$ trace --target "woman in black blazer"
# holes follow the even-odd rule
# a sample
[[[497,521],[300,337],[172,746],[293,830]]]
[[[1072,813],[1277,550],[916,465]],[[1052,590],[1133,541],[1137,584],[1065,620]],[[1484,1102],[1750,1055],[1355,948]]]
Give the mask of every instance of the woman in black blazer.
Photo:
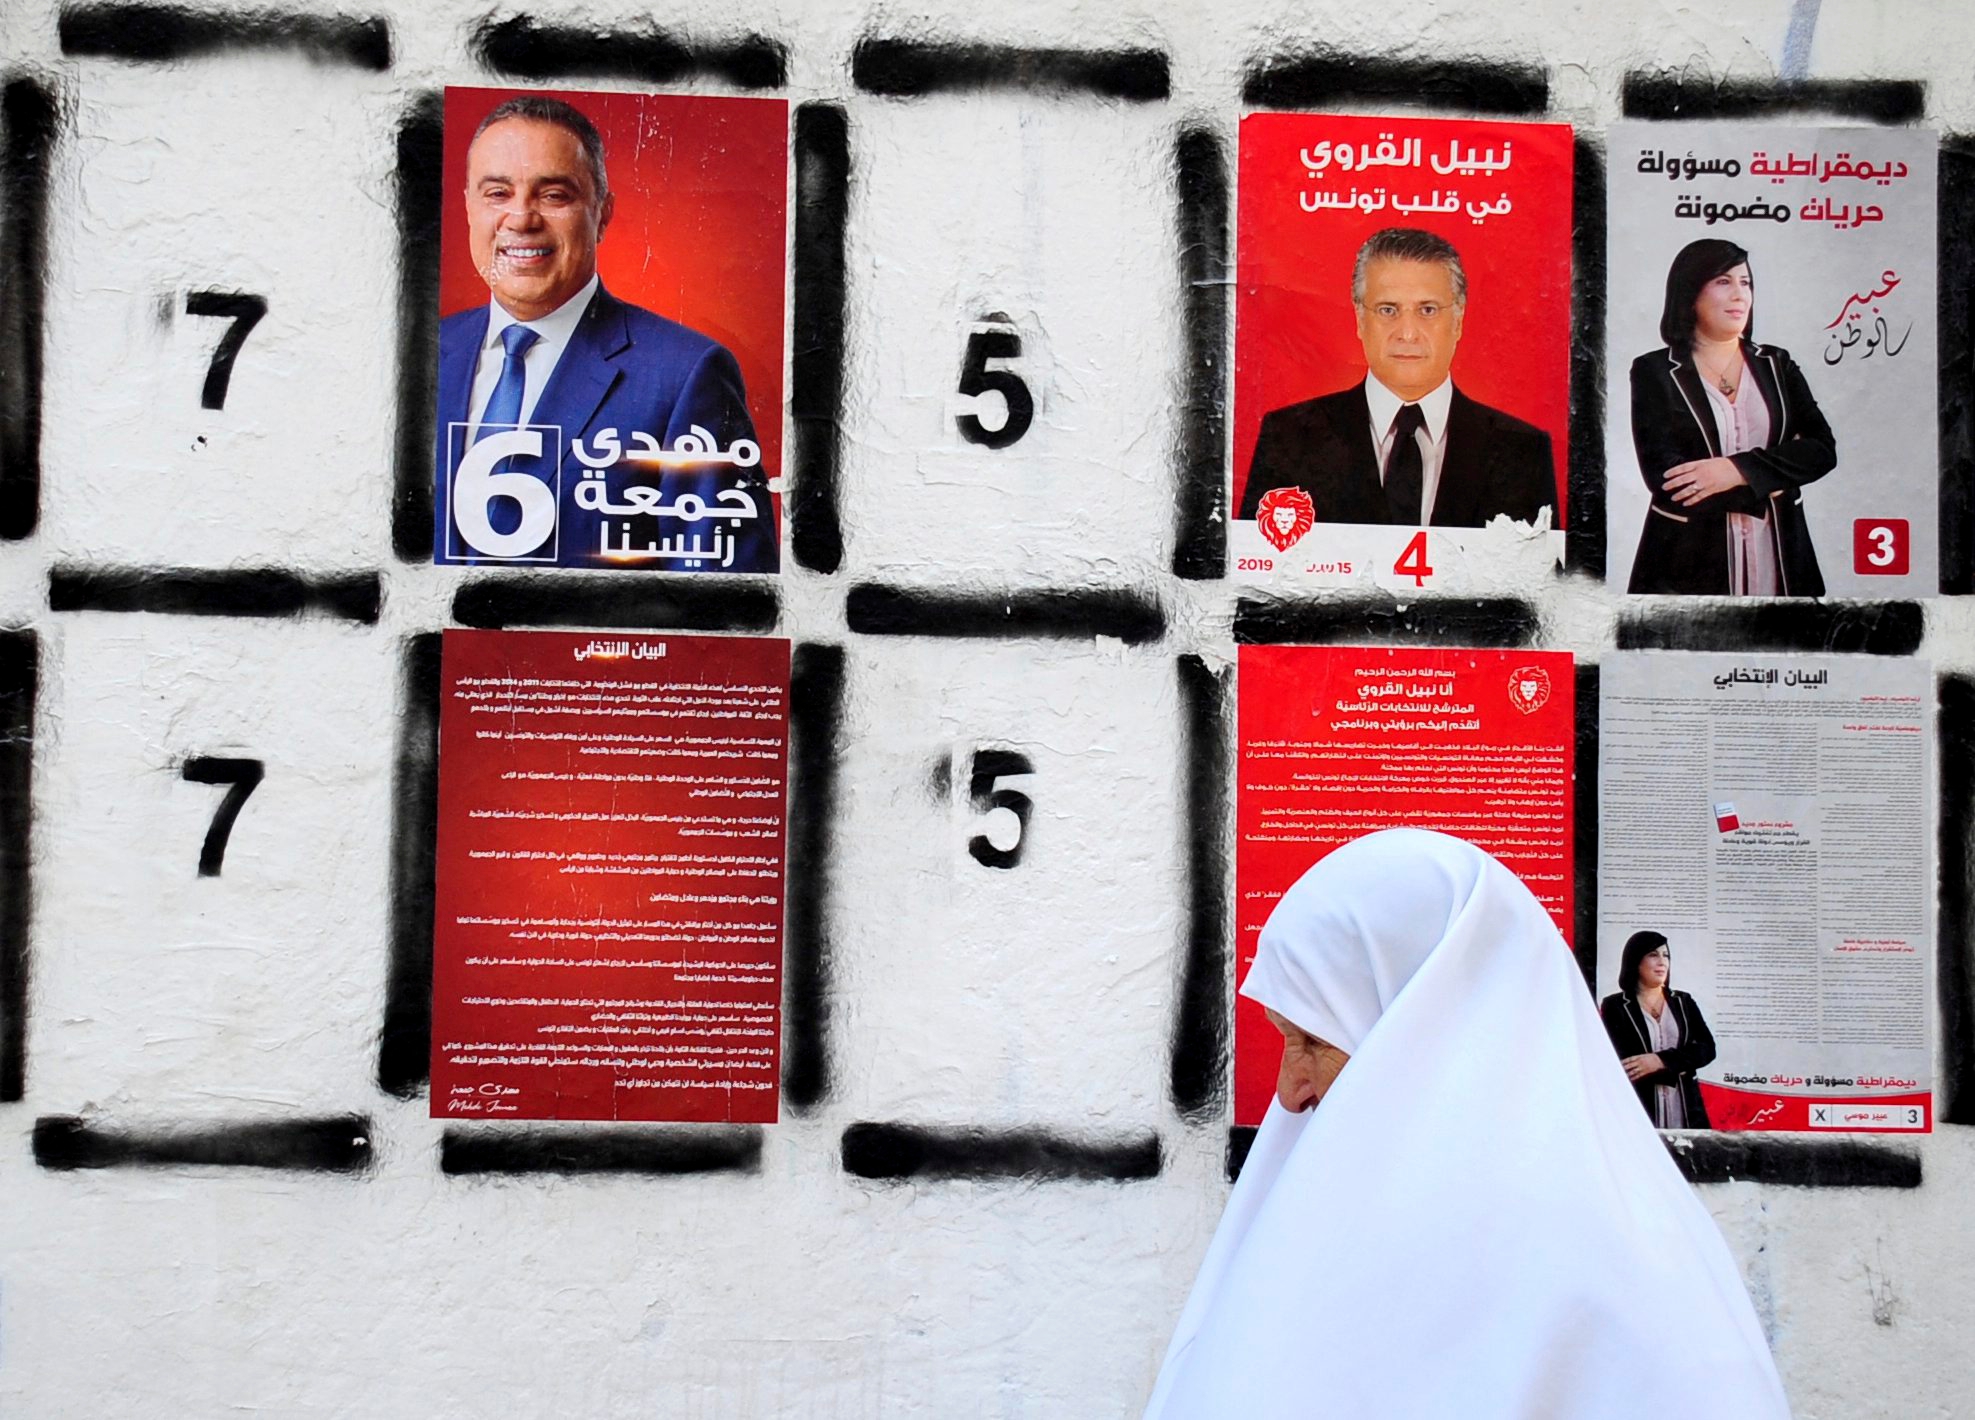
[[[1752,340],[1753,283],[1746,250],[1727,240],[1702,238],[1681,249],[1669,270],[1660,329],[1666,347],[1640,356],[1631,366],[1632,427],[1639,468],[1652,498],[1629,581],[1630,592],[1822,596],[1824,584],[1802,510],[1801,489],[1835,466],[1835,440],[1796,363],[1780,347],[1759,345]]]
[[[1694,1073],[1715,1059],[1716,1043],[1693,996],[1670,988],[1670,953],[1665,935],[1642,930],[1630,936],[1622,952],[1617,993],[1602,1000],[1600,1016],[1640,1100],[1655,1125],[1662,1128],[1711,1128]]]

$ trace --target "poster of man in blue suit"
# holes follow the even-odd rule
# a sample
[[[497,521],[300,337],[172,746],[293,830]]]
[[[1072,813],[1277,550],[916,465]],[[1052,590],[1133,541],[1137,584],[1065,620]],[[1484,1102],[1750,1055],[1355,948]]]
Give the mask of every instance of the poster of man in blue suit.
[[[776,510],[763,450],[779,455],[779,428],[764,440],[752,415],[741,363],[721,339],[617,295],[601,279],[598,258],[624,195],[647,209],[665,204],[665,193],[615,193],[602,130],[586,112],[564,97],[523,92],[495,102],[474,127],[464,155],[465,238],[483,297],[440,323],[436,434],[435,561],[452,564],[630,568],[679,572],[774,573],[780,565]],[[635,109],[639,146],[661,120]],[[638,102],[638,95],[596,95],[597,104]],[[654,235],[649,221],[634,238]]]

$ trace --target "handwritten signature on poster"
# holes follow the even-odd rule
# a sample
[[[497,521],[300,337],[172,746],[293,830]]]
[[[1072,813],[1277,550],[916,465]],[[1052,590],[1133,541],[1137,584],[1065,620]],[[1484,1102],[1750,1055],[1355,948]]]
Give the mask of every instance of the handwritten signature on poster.
[[[1895,270],[1887,269],[1881,273],[1881,285],[1866,292],[1854,293],[1847,297],[1838,314],[1825,328],[1832,333],[1824,357],[1826,365],[1837,365],[1863,342],[1864,349],[1857,358],[1863,359],[1882,352],[1888,359],[1896,356],[1904,349],[1912,332],[1914,321],[1908,321],[1896,340],[1891,336],[1888,321],[1877,302],[1887,299],[1901,282]]]

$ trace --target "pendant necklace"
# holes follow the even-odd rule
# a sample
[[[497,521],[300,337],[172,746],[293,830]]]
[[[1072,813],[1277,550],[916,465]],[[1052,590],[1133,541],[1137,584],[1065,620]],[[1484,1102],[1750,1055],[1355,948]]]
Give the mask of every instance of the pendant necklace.
[[[1715,385],[1724,396],[1732,397],[1736,392],[1737,384],[1729,378],[1725,372],[1714,372],[1713,377]],[[1701,363],[1697,354],[1696,359],[1697,364]],[[1702,367],[1705,372],[1707,368],[1703,363]]]

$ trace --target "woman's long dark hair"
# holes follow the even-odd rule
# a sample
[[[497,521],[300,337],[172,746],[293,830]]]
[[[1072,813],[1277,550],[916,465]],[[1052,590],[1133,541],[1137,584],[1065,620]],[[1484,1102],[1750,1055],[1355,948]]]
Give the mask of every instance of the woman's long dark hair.
[[[1702,291],[1712,280],[1749,261],[1748,251],[1731,241],[1709,238],[1692,241],[1676,255],[1667,274],[1665,302],[1659,328],[1662,339],[1669,348],[1683,353],[1691,349],[1696,323],[1694,307]],[[1743,332],[1745,338],[1753,338],[1753,310]]]
[[[1619,992],[1628,997],[1636,997],[1638,989],[1638,970],[1644,957],[1657,949],[1668,946],[1668,939],[1661,933],[1649,929],[1633,933],[1626,943],[1622,952],[1618,980]],[[1671,991],[1670,965],[1665,989]]]

